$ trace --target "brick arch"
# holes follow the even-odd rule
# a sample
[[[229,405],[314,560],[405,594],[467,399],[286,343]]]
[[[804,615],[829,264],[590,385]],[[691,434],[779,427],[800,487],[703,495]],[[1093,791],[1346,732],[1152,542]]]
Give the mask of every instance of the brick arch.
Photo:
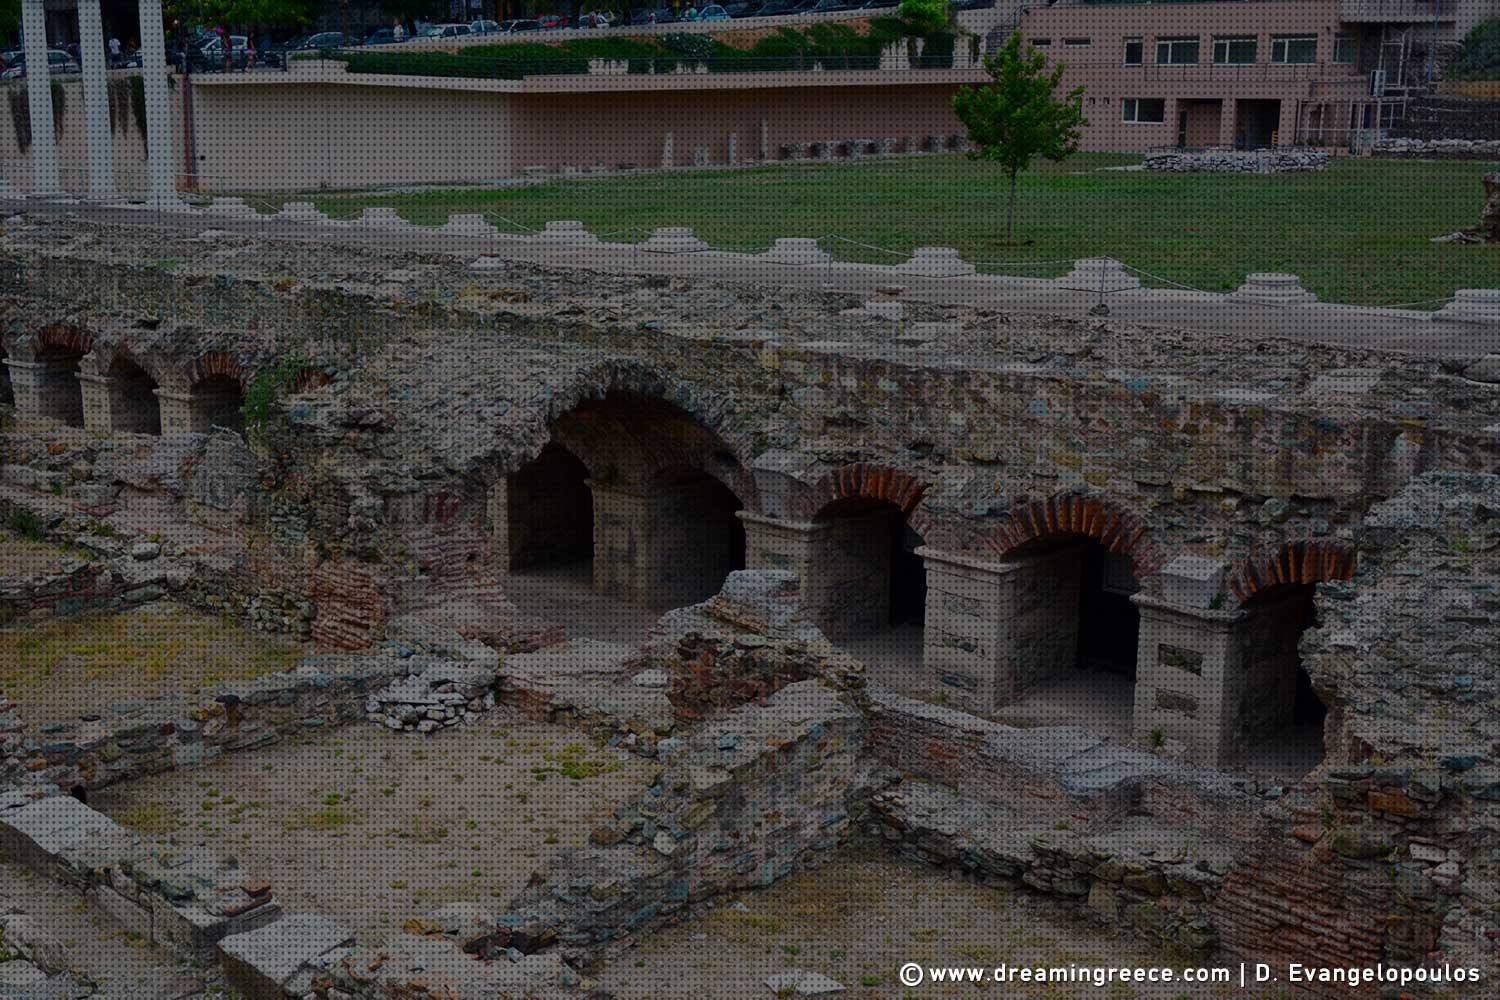
[[[189,384],[195,385],[209,378],[220,376],[226,377],[234,381],[243,389],[245,382],[245,372],[239,361],[227,353],[213,349],[194,360],[189,369]]]
[[[1111,553],[1130,556],[1136,580],[1143,580],[1158,568],[1161,560],[1155,546],[1149,540],[1149,526],[1127,509],[1105,498],[1076,493],[1062,493],[1047,499],[1029,503],[1013,511],[1008,519],[993,530],[986,540],[987,547],[1002,558],[1009,557],[1022,547],[1054,537],[1079,536],[1095,540]]]
[[[1357,559],[1355,545],[1343,539],[1325,539],[1300,540],[1264,547],[1246,556],[1229,575],[1228,586],[1240,603],[1244,604],[1260,594],[1282,585],[1311,584],[1327,581],[1353,579]]]
[[[756,452],[756,436],[736,409],[732,394],[701,390],[660,366],[631,359],[613,359],[563,372],[563,379],[545,381],[533,404],[530,427],[509,435],[503,445],[485,456],[486,476],[512,474],[541,455],[558,421],[589,402],[601,402],[620,394],[642,397],[673,408],[708,433],[715,445],[712,451],[686,450],[670,454],[658,453],[654,471],[659,472],[674,464],[699,467],[729,488],[748,511],[760,510],[759,490],[750,471],[751,458]]]
[[[333,380],[322,368],[308,367],[299,371],[292,380],[288,394],[295,395],[332,384]]]
[[[88,331],[76,325],[67,323],[54,323],[43,327],[30,338],[33,355],[38,354],[47,347],[58,348],[86,354],[93,349],[93,337]]]
[[[155,349],[138,347],[126,342],[99,344],[82,360],[81,369],[89,375],[107,376],[118,361],[124,360],[134,364],[147,373],[160,388],[176,388],[181,376],[172,362]]]
[[[845,499],[865,499],[892,503],[906,516],[913,516],[929,484],[895,467],[872,463],[854,463],[838,468],[823,477],[813,486],[811,504],[815,516],[832,504]]]

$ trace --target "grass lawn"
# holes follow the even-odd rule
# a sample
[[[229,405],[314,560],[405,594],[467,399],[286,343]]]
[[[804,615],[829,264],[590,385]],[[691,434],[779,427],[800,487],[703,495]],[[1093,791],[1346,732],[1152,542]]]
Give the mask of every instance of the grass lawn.
[[[20,704],[22,716],[29,724],[74,719],[93,710],[171,692],[191,693],[225,683],[289,669],[305,655],[297,640],[252,631],[239,623],[161,601],[119,614],[60,618],[0,630],[0,690]]]
[[[1476,225],[1483,201],[1479,177],[1494,164],[1337,158],[1326,172],[1276,175],[1185,175],[1105,170],[1139,158],[1109,154],[1081,154],[1061,164],[1046,164],[1023,176],[1017,236],[1033,242],[1021,247],[1004,247],[1004,182],[997,168],[959,156],[886,160],[850,165],[805,166],[565,180],[512,189],[457,189],[399,194],[333,193],[311,197],[321,210],[338,217],[356,216],[366,205],[389,205],[415,224],[440,224],[452,212],[485,212],[537,229],[548,220],[580,219],[594,232],[633,241],[655,226],[689,226],[716,247],[762,249],[778,236],[836,236],[904,253],[919,245],[954,246],[973,261],[1034,261],[1107,255],[1175,282],[1211,290],[1233,290],[1250,271],[1292,271],[1325,300],[1386,305],[1449,297],[1455,288],[1500,286],[1500,247],[1431,243],[1429,238]],[[902,258],[831,241],[825,246],[841,259],[875,261]],[[307,196],[248,199],[264,211]],[[1052,277],[1067,269],[983,268]]]

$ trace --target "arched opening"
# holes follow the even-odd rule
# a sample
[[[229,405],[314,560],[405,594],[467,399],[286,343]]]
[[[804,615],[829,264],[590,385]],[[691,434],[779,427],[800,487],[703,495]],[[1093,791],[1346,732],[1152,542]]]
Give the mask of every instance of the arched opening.
[[[1026,725],[1080,724],[1096,734],[1125,741],[1131,736],[1141,615],[1131,598],[1140,588],[1130,553],[1115,551],[1091,535],[1067,531],[1030,539],[1006,552],[1001,560],[1010,570],[1005,584],[1013,596],[1008,630],[1011,673],[1000,689],[1013,692],[1013,699],[1000,713],[1005,720]]]
[[[161,435],[160,405],[155,393],[157,385],[146,371],[129,358],[119,357],[107,372],[110,379],[110,413],[113,431]]]
[[[575,407],[551,423],[551,440],[535,458],[496,484],[489,495],[494,561],[510,575],[509,596],[523,610],[566,625],[572,635],[626,642],[639,641],[661,611],[701,602],[719,592],[728,573],[745,567],[745,533],[738,514],[745,505],[730,483],[748,483],[732,452],[714,433],[680,408],[642,394],[613,392]]]
[[[1241,712],[1244,765],[1252,771],[1290,780],[1298,780],[1320,764],[1325,754],[1324,725],[1328,709],[1318,694],[1300,656],[1300,639],[1307,629],[1317,627],[1316,585],[1308,583],[1285,583],[1262,589],[1247,599],[1241,607],[1249,615],[1248,666]]]
[[[244,428],[242,387],[236,378],[223,374],[214,374],[201,379],[191,387],[192,432],[209,433],[215,428],[222,428],[243,434]]]
[[[539,456],[506,478],[504,496],[507,509],[504,521],[507,533],[503,540],[505,568],[515,571],[538,567],[586,565],[593,559],[593,501],[588,484],[589,470],[573,453],[555,443],[548,443]]]
[[[852,496],[829,502],[816,516],[819,559],[811,580],[806,582],[804,599],[826,634],[858,658],[883,682],[904,687],[919,683],[927,593],[926,568],[916,551],[924,541],[912,527],[906,510],[891,500]]]
[[[79,379],[79,364],[86,351],[63,344],[46,344],[37,352],[36,361],[41,366],[36,375],[36,394],[39,416],[53,419],[71,426],[84,427],[84,410],[82,385]]]

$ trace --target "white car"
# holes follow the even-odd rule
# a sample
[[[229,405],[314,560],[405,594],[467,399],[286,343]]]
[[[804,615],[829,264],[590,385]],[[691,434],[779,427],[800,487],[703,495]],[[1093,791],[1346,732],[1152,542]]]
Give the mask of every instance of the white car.
[[[59,50],[49,50],[48,54],[49,72],[53,74],[76,74],[82,72],[79,64],[66,52]],[[14,65],[9,66],[4,72],[0,74],[0,79],[7,80],[20,79],[26,77],[26,70],[23,53]]]
[[[469,24],[439,24],[429,26],[422,31],[419,37],[424,38],[451,38],[468,36],[472,33]]]
[[[470,22],[469,26],[471,34],[483,35],[500,33],[502,29],[499,22],[492,20],[485,20],[481,19]]]

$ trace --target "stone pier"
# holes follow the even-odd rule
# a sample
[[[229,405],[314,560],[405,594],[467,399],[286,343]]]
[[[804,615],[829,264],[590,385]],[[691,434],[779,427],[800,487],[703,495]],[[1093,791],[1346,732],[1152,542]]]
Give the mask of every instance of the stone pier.
[[[927,568],[927,592],[922,669],[951,702],[976,711],[990,711],[1010,701],[1039,680],[1073,666],[1077,655],[1081,558],[1077,545],[1013,561],[994,562],[938,551],[926,546],[917,549]]]
[[[62,358],[35,362],[7,359],[3,362],[9,369],[16,410],[19,415],[36,418],[52,419],[77,426],[83,426],[85,414],[81,397],[75,358]]]
[[[593,582],[595,590],[649,608],[664,610],[695,603],[717,592],[730,568],[730,541],[728,529],[715,518],[702,516],[714,484],[710,480],[648,485],[606,484],[591,480],[587,483],[593,494],[594,526]]]
[[[812,521],[791,521],[740,512],[746,531],[746,565],[748,569],[786,569],[797,573],[802,581],[803,602],[809,616],[825,633],[836,640],[866,635],[886,628],[890,611],[891,548],[889,540],[896,509],[884,507],[875,510]]]
[[[1194,762],[1209,766],[1233,765],[1254,740],[1270,735],[1293,719],[1299,665],[1298,643],[1304,624],[1302,612],[1307,592],[1295,589],[1251,608],[1222,609],[1224,567],[1203,558],[1180,557],[1163,572],[1163,597],[1136,594],[1132,599],[1141,614],[1133,727],[1134,738],[1150,745],[1169,739],[1184,742]]]

